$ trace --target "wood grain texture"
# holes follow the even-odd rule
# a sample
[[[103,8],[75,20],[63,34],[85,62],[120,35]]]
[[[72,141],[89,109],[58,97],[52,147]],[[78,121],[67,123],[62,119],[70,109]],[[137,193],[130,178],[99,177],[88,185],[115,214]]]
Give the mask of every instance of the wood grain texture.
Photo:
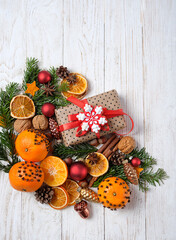
[[[175,185],[176,179],[175,175],[176,169],[174,154],[176,140],[175,136],[176,130],[175,126],[176,120],[176,101],[175,97],[176,83],[175,79],[176,73],[175,57],[176,53],[176,2],[172,0],[95,0],[26,0],[0,0],[0,87],[4,88],[10,81],[21,82],[23,78],[23,73],[26,57],[37,57],[43,69],[52,66],[66,65],[70,70],[82,73],[89,81],[88,97],[115,88],[119,93],[124,110],[132,116],[135,122],[133,134],[140,148],[145,145],[148,151],[158,159],[158,167],[164,167],[171,178],[162,186],[152,190],[146,194],[138,191],[138,186],[131,187],[132,191],[131,203],[123,210],[116,211],[104,210],[99,204],[90,204],[91,217],[87,220],[81,219],[72,207],[61,211],[52,210],[49,206],[44,206],[35,201],[33,194],[20,193],[10,187],[7,174],[0,172],[0,200],[1,204],[0,213],[0,240],[48,240],[52,239],[69,240],[115,240],[175,240],[176,232],[175,227],[176,221],[175,200],[176,196]]]

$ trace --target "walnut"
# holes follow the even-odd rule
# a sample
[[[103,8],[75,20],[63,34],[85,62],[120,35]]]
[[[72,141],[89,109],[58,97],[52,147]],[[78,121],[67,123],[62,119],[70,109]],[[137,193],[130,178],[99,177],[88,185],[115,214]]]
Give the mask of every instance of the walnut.
[[[31,128],[32,127],[32,123],[31,119],[17,119],[14,123],[14,130],[19,133],[23,131]]]
[[[135,141],[132,137],[128,136],[125,136],[127,137],[124,137],[119,141],[118,146],[119,150],[124,153],[127,154],[131,153],[133,149],[134,149],[136,144],[135,145]]]
[[[38,115],[34,117],[32,121],[33,125],[34,128],[40,130],[46,130],[48,127],[48,119],[43,115]]]

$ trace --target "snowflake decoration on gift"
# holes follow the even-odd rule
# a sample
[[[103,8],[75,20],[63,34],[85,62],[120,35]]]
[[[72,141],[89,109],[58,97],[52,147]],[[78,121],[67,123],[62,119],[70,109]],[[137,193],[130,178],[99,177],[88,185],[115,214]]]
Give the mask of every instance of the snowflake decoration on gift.
[[[107,125],[108,122],[105,116],[103,116],[103,107],[101,106],[97,106],[93,108],[91,105],[87,104],[85,104],[84,108],[84,112],[82,112],[76,115],[77,119],[82,122],[81,125],[81,130],[86,132],[90,130],[95,133],[98,134],[100,130],[101,130],[104,125]]]

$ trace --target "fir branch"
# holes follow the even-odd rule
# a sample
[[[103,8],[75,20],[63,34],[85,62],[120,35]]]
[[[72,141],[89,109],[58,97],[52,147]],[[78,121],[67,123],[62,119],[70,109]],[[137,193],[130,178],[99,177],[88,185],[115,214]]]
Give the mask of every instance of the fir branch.
[[[60,84],[58,90],[60,92],[65,92],[69,90],[69,84],[66,82],[64,82]]]
[[[51,85],[57,86],[58,88],[59,79],[56,73],[57,68],[56,70],[56,68],[52,66],[51,68],[50,66],[49,72],[51,75],[51,82],[50,80]]]
[[[12,130],[2,129],[2,132],[0,132],[0,170],[2,170],[5,172],[9,172],[10,168],[16,163],[19,162],[18,156],[16,155],[15,144],[15,136]]]
[[[130,156],[139,158],[140,160],[141,158],[141,166],[144,170],[150,168],[154,167],[152,166],[154,165],[158,164],[157,163],[156,159],[151,156],[150,156],[148,152],[147,153],[145,148],[140,149],[140,150],[137,148],[136,148],[128,155],[127,156],[128,159]]]
[[[164,182],[163,181],[167,179],[168,177],[167,173],[162,169],[160,168],[156,171],[153,170],[153,166],[157,164],[157,163],[156,159],[149,155],[149,154],[144,147],[140,150],[137,148],[136,148],[128,155],[126,155],[126,158],[129,158],[130,156],[135,157],[139,157],[137,158],[141,159],[141,168],[143,168],[143,170],[140,174],[139,181],[139,189],[143,191],[148,191],[149,189],[149,185],[155,186],[155,188],[157,184],[160,185]],[[127,182],[129,182],[124,173],[123,166],[123,165],[118,166],[110,165],[108,172],[102,176],[97,179],[98,180],[94,182],[93,187],[98,187],[101,181],[110,176],[120,177],[121,178]]]
[[[4,91],[1,88],[0,95],[0,126],[7,129],[11,129],[13,127],[13,123],[14,119],[11,117],[10,112],[10,103],[13,97],[19,94],[21,90],[20,85],[17,83],[9,83],[6,87]]]
[[[24,72],[24,78],[22,86],[23,90],[25,91],[27,88],[26,84],[28,83],[32,83],[32,82],[36,81],[36,85],[39,87],[40,87],[40,83],[37,80],[38,74],[40,71],[40,69],[38,65],[38,60],[35,58],[27,58],[26,63],[26,70]]]
[[[70,157],[74,157],[79,158],[84,157],[90,153],[93,152],[97,151],[97,148],[96,148],[88,143],[81,143],[76,145],[67,147],[63,144],[58,144],[54,146],[54,150],[53,153],[54,155],[64,159],[65,158]]]
[[[68,105],[68,101],[59,93],[57,93],[57,95],[50,96],[46,96],[44,93],[44,91],[40,89],[35,95],[32,99],[33,99],[36,109],[36,114],[41,114],[41,109],[43,105],[43,104],[47,103],[51,103],[54,104],[56,108],[57,108],[61,107],[66,106]]]
[[[167,174],[164,170],[164,169],[159,168],[155,173],[153,170],[153,169],[148,170],[143,172],[140,174],[139,183],[139,189],[143,191],[145,191],[149,190],[149,185],[155,186],[156,188],[156,184],[161,185],[161,183],[165,183],[163,181],[169,178]]]
[[[120,166],[116,165],[117,166],[113,165],[110,165],[108,172],[101,176],[94,182],[93,187],[98,187],[101,182],[102,181],[107,178],[109,177],[113,177],[114,176],[118,177],[122,179],[128,183],[129,182],[125,174],[123,169],[123,165],[118,165]]]

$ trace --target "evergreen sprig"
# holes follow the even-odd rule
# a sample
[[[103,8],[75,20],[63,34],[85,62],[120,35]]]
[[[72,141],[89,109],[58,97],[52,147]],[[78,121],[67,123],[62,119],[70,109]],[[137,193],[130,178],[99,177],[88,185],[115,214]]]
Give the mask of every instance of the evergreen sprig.
[[[117,176],[124,180],[124,181],[129,182],[125,174],[123,169],[123,165],[118,165],[120,166],[116,165],[117,166],[110,164],[108,172],[101,176],[94,182],[93,187],[98,187],[101,182],[102,181],[107,178],[110,177]]]
[[[168,177],[167,173],[162,169],[160,168],[156,171],[153,170],[153,166],[157,164],[157,163],[156,159],[151,156],[146,150],[145,148],[140,149],[136,148],[128,155],[126,155],[126,158],[129,158],[130,156],[139,158],[140,160],[141,158],[141,166],[139,167],[143,168],[143,170],[140,174],[139,181],[139,189],[143,191],[148,191],[149,189],[149,185],[156,186],[157,183],[159,185],[164,182],[163,181],[167,179]],[[109,169],[107,173],[100,177],[94,182],[93,187],[98,187],[101,181],[110,176],[114,176],[119,177],[128,182],[128,180],[125,175],[123,168],[123,165],[118,166],[110,165]]]
[[[10,168],[16,163],[19,162],[18,156],[16,155],[15,146],[15,140],[16,136],[14,135],[13,130],[2,129],[2,130],[0,133],[0,170],[2,170],[5,172],[9,172]]]
[[[68,89],[68,85],[64,83],[60,84],[60,80],[57,75],[56,72],[57,69],[54,67],[50,67],[50,69],[48,70],[51,75],[51,79],[50,84],[54,86],[55,92],[53,92],[53,96],[47,96],[44,94],[44,90],[42,90],[43,84],[40,84],[38,80],[38,74],[40,71],[40,69],[38,65],[38,60],[35,58],[27,58],[26,65],[26,69],[24,72],[24,80],[22,86],[25,91],[26,89],[26,85],[27,83],[31,83],[36,80],[36,85],[40,88],[35,94],[34,96],[29,95],[32,99],[34,102],[36,109],[36,114],[41,114],[41,109],[44,103],[48,102],[54,104],[56,108],[62,107],[67,105],[70,103],[62,96],[61,92],[63,91],[67,91]]]
[[[24,72],[24,78],[22,86],[23,90],[25,91],[27,88],[26,84],[28,83],[32,83],[32,82],[36,81],[36,85],[39,87],[40,87],[40,83],[37,80],[38,74],[40,71],[40,69],[38,65],[39,62],[38,59],[34,58],[27,58],[26,63],[26,68]]]
[[[12,129],[13,125],[13,123],[14,119],[11,117],[10,112],[10,103],[13,97],[19,94],[21,90],[20,85],[17,83],[10,83],[6,86],[5,90],[0,89],[0,126],[6,129]]]
[[[54,146],[54,149],[53,154],[61,158],[74,157],[79,158],[84,157],[90,153],[93,152],[97,151],[97,148],[93,146],[92,146],[88,143],[81,143],[76,145],[67,147],[63,144],[58,144]]]

